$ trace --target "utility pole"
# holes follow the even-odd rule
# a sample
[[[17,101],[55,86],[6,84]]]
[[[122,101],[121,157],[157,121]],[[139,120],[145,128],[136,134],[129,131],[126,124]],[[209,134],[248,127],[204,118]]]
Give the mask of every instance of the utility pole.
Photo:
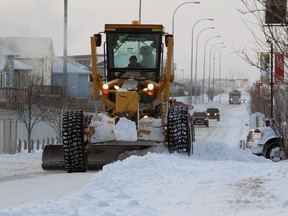
[[[68,4],[67,0],[64,0],[64,38],[63,55],[63,77],[64,95],[64,110],[68,109],[67,108],[67,94],[68,90],[67,86],[68,82],[67,75],[67,4]]]
[[[139,24],[141,24],[141,16],[142,6],[142,2],[143,1],[139,0]]]
[[[273,75],[273,57],[274,59],[273,54],[273,43],[272,41],[268,41],[266,42],[270,43],[270,52],[271,60],[270,58],[271,64],[270,62],[271,66],[271,71],[270,69],[271,76],[270,81],[271,91],[270,96],[271,96],[270,100],[271,98],[270,104],[271,102],[270,117],[273,122],[273,95],[274,91],[273,90],[274,86]]]

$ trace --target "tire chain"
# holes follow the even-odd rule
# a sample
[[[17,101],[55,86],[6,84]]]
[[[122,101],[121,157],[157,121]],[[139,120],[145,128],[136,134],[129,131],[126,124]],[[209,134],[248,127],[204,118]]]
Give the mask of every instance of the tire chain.
[[[169,109],[168,120],[168,148],[170,153],[174,153],[175,151],[179,153],[188,153],[189,149],[189,145],[188,142],[189,138],[188,129],[187,119],[188,109],[185,107],[173,107]]]
[[[67,172],[85,172],[86,170],[86,159],[84,149],[84,145],[83,141],[84,135],[83,120],[84,116],[82,111],[66,111],[63,115],[63,141],[64,157],[65,167]]]

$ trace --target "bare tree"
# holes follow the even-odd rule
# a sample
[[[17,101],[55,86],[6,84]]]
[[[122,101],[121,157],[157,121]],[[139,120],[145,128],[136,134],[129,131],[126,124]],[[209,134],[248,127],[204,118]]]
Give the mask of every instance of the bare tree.
[[[44,119],[45,123],[49,125],[56,133],[60,143],[62,143],[62,118],[64,109],[65,101],[66,94],[63,88],[58,86],[55,86],[51,88],[57,88],[57,94],[53,97],[52,98],[50,94],[49,104],[47,107],[47,109],[44,115]]]
[[[286,18],[286,16],[283,18],[278,13],[280,9],[278,11],[272,8],[266,7],[269,2],[275,2],[272,0],[241,0],[246,10],[241,9],[237,10],[243,15],[248,17],[242,20],[253,37],[254,37],[255,47],[252,51],[254,51],[254,56],[249,55],[247,49],[239,49],[235,48],[236,52],[245,60],[250,64],[262,70],[260,63],[259,53],[264,52],[270,52],[270,43],[273,42],[274,50],[275,53],[278,52],[284,53],[287,58],[287,46],[288,28]],[[280,20],[278,24],[267,23],[267,19],[271,19],[268,14],[272,14],[277,18],[273,18]]]
[[[242,57],[244,59],[252,65],[262,70],[266,70],[266,68],[261,68],[260,62],[259,53],[263,52],[267,52],[270,54],[283,53],[286,58],[288,57],[287,50],[288,29],[287,14],[287,1],[271,0],[241,0],[246,9],[247,10],[239,10],[239,12],[245,15],[254,17],[254,22],[249,21],[249,19],[243,20],[253,36],[255,40],[256,47],[254,51],[256,56],[258,56],[257,61],[253,61],[244,49],[238,52]],[[273,121],[272,127],[278,130],[283,138],[287,140],[288,136],[286,131],[287,129],[285,122],[287,122],[288,118],[287,114],[288,110],[287,102],[288,96],[287,92],[288,88],[287,81],[275,82],[275,75],[271,63],[267,73],[272,79],[270,79],[270,88],[266,83],[266,88],[254,89],[250,91],[251,99],[251,111],[260,111],[266,116],[273,116],[272,123]],[[288,151],[287,150],[288,148],[286,143],[284,143],[284,148],[287,156]],[[284,60],[284,68],[288,67]],[[273,62],[272,54],[269,61]],[[287,77],[288,73],[284,73],[284,77]],[[271,99],[273,99],[272,104],[271,103]],[[273,114],[269,114],[270,111]]]
[[[31,136],[34,126],[38,123],[43,120],[43,113],[45,113],[45,100],[41,100],[41,95],[39,95],[39,87],[42,82],[41,78],[36,75],[32,75],[27,78],[26,83],[26,87],[20,88],[15,88],[14,91],[10,92],[10,101],[13,105],[14,110],[18,116],[18,117],[24,124],[27,130],[28,142],[28,152],[31,153]]]
[[[266,116],[270,116],[270,88],[268,88],[266,84],[262,85],[261,83],[257,83],[255,88],[251,89],[249,93],[250,93],[250,111],[253,113],[258,112],[262,113]]]

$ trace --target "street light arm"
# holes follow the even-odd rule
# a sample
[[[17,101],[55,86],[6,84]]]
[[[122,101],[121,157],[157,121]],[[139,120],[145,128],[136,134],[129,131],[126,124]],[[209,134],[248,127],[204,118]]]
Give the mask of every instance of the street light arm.
[[[215,27],[207,27],[203,29],[198,33],[196,40],[196,45],[197,45],[199,38],[199,37],[203,31],[204,32],[206,30],[211,29],[215,29]]]
[[[172,33],[174,36],[174,21],[175,15],[178,9],[182,6],[186,4],[200,4],[200,2],[198,1],[196,2],[185,2],[176,7],[176,8],[173,13],[172,20]]]
[[[205,50],[207,45],[210,40],[214,38],[218,38],[222,36],[210,36],[212,37],[208,38],[204,46],[204,50]]]
[[[216,36],[213,36],[209,38],[208,39],[205,44],[204,47],[204,51],[206,51],[206,47],[209,41],[214,38],[218,38],[222,36],[219,35],[214,35]],[[221,44],[222,44],[222,43],[221,42]]]
[[[227,48],[225,46],[221,46],[219,47],[214,51],[213,58],[215,58],[215,55],[218,50],[222,48]]]
[[[192,35],[194,30],[194,29],[199,22],[207,20],[208,21],[212,21],[215,19],[209,18],[204,18],[199,20],[193,25],[192,30]]]
[[[217,43],[213,45],[210,49],[209,58],[209,62],[211,59],[211,54],[214,47],[221,44],[221,45],[225,44],[222,42],[221,43]]]

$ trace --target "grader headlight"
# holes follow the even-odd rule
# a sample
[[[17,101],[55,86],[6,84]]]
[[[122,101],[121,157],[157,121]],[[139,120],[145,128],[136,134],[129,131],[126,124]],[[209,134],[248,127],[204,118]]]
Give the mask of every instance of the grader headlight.
[[[103,91],[102,93],[105,95],[108,95],[109,91],[109,87],[108,84],[105,83],[105,85],[104,83],[102,87]]]
[[[154,89],[154,84],[150,83],[147,85],[148,90],[151,91]]]
[[[153,96],[154,94],[154,90],[153,92],[154,88],[154,84],[150,83],[147,85],[148,92],[146,93],[150,96]]]

